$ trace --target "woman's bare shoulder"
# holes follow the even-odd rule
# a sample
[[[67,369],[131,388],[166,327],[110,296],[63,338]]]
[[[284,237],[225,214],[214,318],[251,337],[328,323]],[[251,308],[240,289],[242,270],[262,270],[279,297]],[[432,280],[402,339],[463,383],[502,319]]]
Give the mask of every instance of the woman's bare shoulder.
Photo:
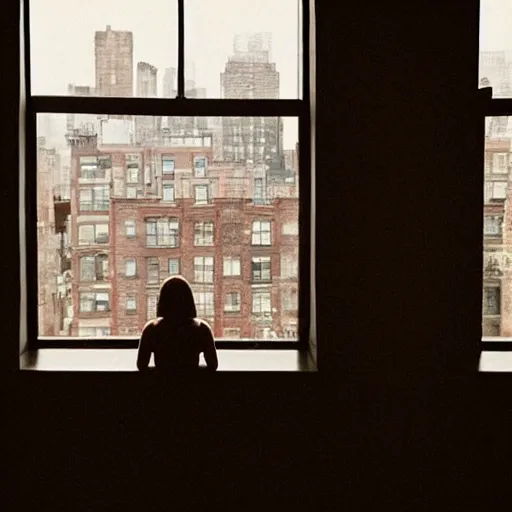
[[[162,318],[157,318],[152,320],[151,320],[146,323],[142,331],[142,334],[149,334],[154,331],[155,327],[159,325],[162,320]]]

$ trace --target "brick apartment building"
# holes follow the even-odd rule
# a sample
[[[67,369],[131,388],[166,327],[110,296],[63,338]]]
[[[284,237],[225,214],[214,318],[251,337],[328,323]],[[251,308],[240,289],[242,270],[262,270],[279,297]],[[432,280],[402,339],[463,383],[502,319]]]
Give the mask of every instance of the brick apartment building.
[[[77,139],[72,147],[71,170],[71,221],[70,231],[73,309],[72,336],[138,335],[147,319],[155,317],[158,288],[167,275],[183,274],[192,285],[199,315],[211,323],[216,337],[239,338],[293,338],[297,337],[298,279],[298,180],[288,178],[286,182],[260,180],[265,170],[251,163],[237,168],[212,162],[212,138],[204,134],[195,136],[172,136],[150,147],[110,143],[91,136]]]

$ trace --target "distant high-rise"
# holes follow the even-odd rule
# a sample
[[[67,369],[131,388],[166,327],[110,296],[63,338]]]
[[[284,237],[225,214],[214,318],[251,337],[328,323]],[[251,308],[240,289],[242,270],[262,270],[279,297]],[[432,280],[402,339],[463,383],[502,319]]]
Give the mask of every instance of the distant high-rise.
[[[176,97],[176,91],[177,93],[176,84],[176,79],[177,73],[176,69],[171,67],[172,68],[166,68],[164,73],[163,82],[163,97],[168,98]]]
[[[224,71],[221,75],[221,97],[229,99],[279,99],[279,74],[276,69],[276,65],[270,61],[272,41],[270,33],[257,33],[248,35],[236,35],[234,42],[233,55],[229,57]],[[251,159],[255,164],[265,162],[272,166],[282,166],[282,122],[280,118],[253,117],[255,118],[222,118],[222,158],[228,162],[244,162]]]
[[[95,61],[96,83],[96,94],[100,96],[109,96],[122,97],[133,96],[133,33],[126,31],[113,31],[108,24],[105,31],[97,31],[95,34]]]
[[[67,114],[67,131],[75,130],[79,130],[83,133],[94,133],[97,129],[97,124],[95,116],[88,114]],[[68,84],[68,94],[71,96],[94,96],[94,88],[90,86],[81,86],[73,84]]]
[[[157,97],[157,68],[148,63],[144,62],[139,62],[137,65],[137,89],[136,93],[138,97]]]

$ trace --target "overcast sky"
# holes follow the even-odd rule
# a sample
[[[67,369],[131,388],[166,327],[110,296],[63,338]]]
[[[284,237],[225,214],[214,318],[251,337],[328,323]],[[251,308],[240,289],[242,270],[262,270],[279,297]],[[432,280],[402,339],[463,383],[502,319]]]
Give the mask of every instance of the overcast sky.
[[[177,0],[170,0],[30,0],[31,22],[32,93],[37,95],[67,94],[68,83],[95,86],[94,39],[95,31],[104,31],[109,24],[113,30],[132,31],[134,40],[134,71],[138,61],[148,62],[158,68],[158,95],[162,96],[162,81],[165,67],[177,67]],[[298,0],[185,0],[186,21],[185,32],[186,60],[194,64],[196,85],[207,89],[208,97],[220,97],[220,74],[224,69],[228,56],[232,54],[234,34],[249,32],[272,32],[272,58],[280,74],[280,98],[297,98],[298,48]],[[297,140],[296,123],[287,119],[284,136],[285,147],[294,147]]]
[[[512,50],[512,0],[481,0],[480,35],[480,51]]]

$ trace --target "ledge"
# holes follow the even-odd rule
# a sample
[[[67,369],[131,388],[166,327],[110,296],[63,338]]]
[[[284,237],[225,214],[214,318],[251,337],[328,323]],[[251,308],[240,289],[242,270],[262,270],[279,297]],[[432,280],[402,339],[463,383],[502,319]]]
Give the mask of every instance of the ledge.
[[[31,371],[72,372],[137,372],[136,364],[137,350],[133,349],[57,349],[49,348],[25,353],[20,359],[20,369]],[[217,371],[224,372],[304,372],[317,371],[316,367],[307,354],[292,350],[247,350],[218,350],[219,367]],[[200,365],[205,366],[204,360],[201,355]],[[149,365],[153,366],[153,357]]]
[[[497,373],[512,372],[512,351],[487,351],[483,350],[480,356],[479,372],[484,373]]]

